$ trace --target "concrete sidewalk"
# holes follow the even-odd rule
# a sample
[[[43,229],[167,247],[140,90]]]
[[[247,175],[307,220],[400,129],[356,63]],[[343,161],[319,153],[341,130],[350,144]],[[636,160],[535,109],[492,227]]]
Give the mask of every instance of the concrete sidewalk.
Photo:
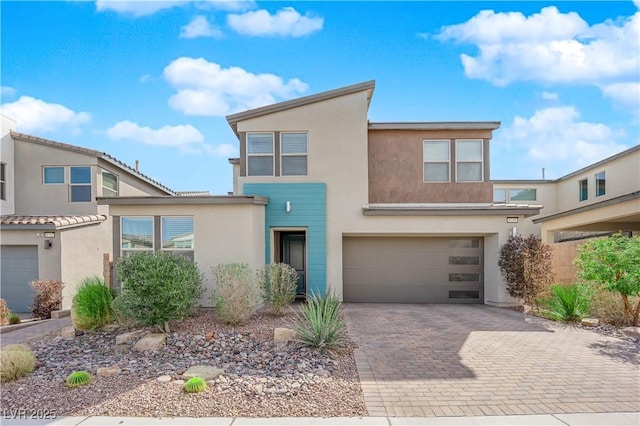
[[[51,332],[56,331],[71,325],[71,318],[69,316],[58,319],[51,319],[22,324],[17,327],[7,326],[3,327],[0,336],[0,346],[5,346],[11,344],[15,344],[24,343],[31,339],[45,335]]]
[[[454,417],[373,417],[351,418],[344,417],[328,418],[291,417],[285,418],[146,418],[124,417],[63,417],[49,420],[17,419],[22,413],[13,413],[3,410],[3,416],[0,423],[4,426],[46,425],[51,426],[109,426],[113,425],[136,426],[248,426],[406,426],[457,426],[461,425],[478,426],[492,425],[505,426],[638,426],[640,422],[640,412],[616,413],[588,413],[500,416]],[[25,413],[27,415],[39,413]]]

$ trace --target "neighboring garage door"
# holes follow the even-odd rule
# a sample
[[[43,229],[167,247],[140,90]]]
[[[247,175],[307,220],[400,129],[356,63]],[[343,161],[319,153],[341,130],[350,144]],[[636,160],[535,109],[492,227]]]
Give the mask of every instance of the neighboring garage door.
[[[1,266],[0,291],[0,296],[6,300],[9,308],[12,312],[30,312],[29,306],[32,304],[32,291],[29,283],[33,280],[38,279],[38,250],[37,246],[5,246],[0,247]]]
[[[458,238],[384,237],[343,237],[343,265],[344,301],[349,302],[431,303],[483,303],[483,239],[479,237]]]

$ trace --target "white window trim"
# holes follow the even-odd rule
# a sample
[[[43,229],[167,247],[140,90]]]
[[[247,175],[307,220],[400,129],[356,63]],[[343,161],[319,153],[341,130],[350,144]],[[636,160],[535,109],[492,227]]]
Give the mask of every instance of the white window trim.
[[[93,184],[94,177],[93,174],[93,170],[91,166],[86,166],[78,165],[76,166],[69,166],[69,202],[74,203],[89,203],[93,202],[94,185]],[[90,183],[71,183],[71,168],[88,168],[90,171]],[[89,186],[92,195],[89,201],[72,201],[72,186]]]
[[[66,166],[43,166],[42,169],[42,183],[45,185],[62,185],[66,184],[67,178]],[[63,170],[63,182],[55,183],[47,183],[45,180],[45,169],[49,169],[47,168],[62,168]]]
[[[246,162],[246,173],[245,173],[247,177],[264,177],[275,176],[275,159],[276,155],[275,148],[275,132],[267,132],[269,131],[262,132],[257,131],[253,132],[248,132],[245,134]],[[272,154],[249,154],[249,134],[272,134]],[[249,175],[249,157],[266,157],[271,155],[272,159],[272,175]]]
[[[121,256],[124,252],[131,251],[155,251],[155,223],[154,216],[120,216],[120,248]],[[152,239],[151,237],[152,247],[150,248],[123,248],[122,243],[123,245],[123,219],[127,218],[131,218],[150,219],[152,226],[151,231]]]
[[[424,139],[423,142],[423,168],[422,166],[423,172],[423,183],[451,183],[451,139]],[[441,160],[437,161],[427,161],[424,157],[424,149],[425,143],[429,142],[447,142],[448,160],[446,161]],[[443,181],[430,181],[426,180],[425,170],[424,172],[425,167],[424,167],[426,163],[448,163],[448,173],[447,180]]]
[[[160,230],[160,250],[165,251],[172,252],[181,251],[190,252],[195,251],[196,246],[195,241],[195,236],[196,228],[195,223],[194,216],[186,215],[182,216],[176,215],[170,215],[166,216],[160,216],[160,225],[161,229]],[[193,242],[193,247],[189,248],[164,248],[163,245],[164,241],[163,236],[163,218],[192,218],[193,236],[194,234]]]
[[[484,143],[483,139],[455,139],[455,158],[456,182],[465,183],[475,183],[484,182]],[[481,173],[480,180],[475,181],[467,181],[469,180],[461,181],[458,178],[459,175],[458,170],[458,164],[463,163],[476,163],[479,161],[467,161],[469,160],[461,161],[458,160],[458,141],[469,142],[471,141],[476,142],[480,142],[481,154],[480,164],[481,168]]]
[[[101,173],[101,177],[102,181],[101,184],[102,192],[102,196],[106,196],[104,191],[105,189],[110,192],[114,190],[110,188],[105,187],[104,182],[104,177],[105,173],[108,174],[113,175],[116,179],[116,192],[115,196],[119,196],[120,183],[120,179],[118,175],[107,170],[102,170]]]
[[[280,169],[280,176],[290,177],[303,176],[309,176],[309,163],[308,159],[309,143],[309,137],[307,131],[288,131],[286,132],[280,132],[280,151],[279,155]],[[306,134],[307,138],[307,152],[301,153],[286,153],[286,154],[282,152],[282,134]],[[283,157],[294,156],[302,156],[303,154],[307,160],[307,173],[303,175],[294,175],[290,174],[286,175],[283,174],[282,159]]]

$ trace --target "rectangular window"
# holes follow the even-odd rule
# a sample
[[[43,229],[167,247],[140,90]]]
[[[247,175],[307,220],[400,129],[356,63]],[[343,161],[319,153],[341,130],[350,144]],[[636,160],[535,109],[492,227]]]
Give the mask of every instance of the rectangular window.
[[[70,167],[70,184],[71,202],[91,202],[91,167]]]
[[[449,265],[480,265],[480,257],[478,256],[449,256]]]
[[[6,164],[4,163],[0,163],[0,199],[2,200],[6,200]]]
[[[603,171],[595,175],[596,194],[596,197],[599,196],[605,195],[606,191],[605,184],[605,172]]]
[[[510,201],[536,201],[537,197],[537,189],[510,189],[509,191]]]
[[[43,184],[65,184],[65,168],[61,167],[45,166],[43,169]]]
[[[449,273],[449,282],[479,282],[480,280],[480,274],[478,273]]]
[[[162,231],[162,250],[192,250],[194,247],[193,217],[162,217],[161,221]]]
[[[121,217],[121,247],[123,251],[134,250],[153,250],[153,237],[154,233],[153,228],[153,217]]]
[[[307,176],[307,133],[281,133],[280,138],[281,162],[281,176]]]
[[[116,175],[109,172],[103,171],[102,174],[102,196],[118,196],[118,178]]]
[[[483,140],[456,140],[456,182],[482,182],[483,178]]]
[[[273,133],[247,133],[247,176],[274,176],[274,137]]]
[[[450,182],[450,141],[446,140],[425,140],[423,143],[423,158],[424,182]]]
[[[493,192],[493,202],[496,203],[506,203],[506,189],[494,189]]]
[[[579,201],[584,201],[588,199],[588,181],[589,180],[585,179],[579,181]]]
[[[480,248],[480,240],[478,239],[451,239],[453,240],[449,240],[449,247],[452,248]]]

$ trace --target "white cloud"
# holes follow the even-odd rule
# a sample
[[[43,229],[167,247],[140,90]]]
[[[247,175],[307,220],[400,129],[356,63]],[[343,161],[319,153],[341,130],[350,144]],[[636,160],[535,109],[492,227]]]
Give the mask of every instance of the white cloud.
[[[637,81],[640,67],[640,11],[629,17],[610,20],[590,26],[575,12],[561,13],[552,5],[528,17],[519,12],[501,13],[484,10],[465,23],[443,27],[437,37],[441,39],[476,45],[479,51],[477,55],[462,54],[460,57],[467,77],[488,80],[499,87],[517,81],[531,81],[544,83],[593,85],[599,87]]]
[[[627,83],[618,83],[600,86],[601,89],[604,95],[612,99],[617,103],[624,107],[628,107],[637,112],[640,111],[640,83],[636,82],[629,82]]]
[[[580,121],[580,113],[574,106],[563,106],[538,110],[529,118],[516,116],[511,124],[499,132],[496,136],[497,143],[504,145],[516,145],[527,150],[527,161],[533,165],[547,166],[551,171],[555,169],[565,171],[578,169],[628,148],[616,141],[624,135],[622,131],[615,130],[604,124],[584,121]]]
[[[153,81],[153,77],[151,75],[147,74],[140,76],[140,82],[144,84],[148,82]]]
[[[238,156],[238,152],[235,146],[231,144],[221,144],[216,146],[206,145],[205,152],[216,157],[225,158],[230,158]]]
[[[181,57],[171,62],[164,70],[164,77],[171,86],[178,90],[169,100],[169,104],[172,108],[183,112],[188,115],[221,116],[238,111],[255,108],[297,96],[307,90],[308,86],[298,79],[294,78],[285,82],[281,77],[274,74],[255,74],[238,67],[222,68],[219,64],[200,58]]]
[[[184,0],[180,1],[172,1],[164,0],[160,1],[156,0],[96,0],[96,10],[100,12],[110,10],[118,13],[131,15],[135,17],[150,15],[155,13],[161,10],[168,9],[187,4],[188,2]]]
[[[149,127],[144,127],[130,121],[126,120],[117,123],[106,131],[109,138],[116,141],[121,140],[126,140],[156,146],[183,147],[203,143],[204,137],[199,130],[190,125],[164,126],[158,129],[153,129]]]
[[[60,130],[70,131],[74,133],[79,132],[81,126],[90,122],[91,118],[90,114],[86,112],[76,112],[60,104],[52,103],[48,103],[42,100],[27,96],[22,96],[17,100],[10,103],[4,103],[0,108],[3,114],[11,118],[16,121],[18,130],[22,132],[42,134]]]
[[[255,1],[251,0],[241,0],[237,1],[233,0],[205,0],[207,1],[197,2],[196,6],[203,9],[214,9],[226,11],[243,11],[252,9],[256,7]]]
[[[303,16],[292,7],[285,7],[277,12],[275,15],[271,15],[268,11],[263,9],[242,14],[231,14],[227,16],[227,24],[234,30],[239,33],[252,36],[285,36],[300,37],[322,29],[324,21],[322,17],[313,16],[308,13]]]
[[[542,93],[542,98],[546,100],[556,100],[559,98],[558,93],[554,92],[544,91]]]
[[[190,23],[182,27],[180,33],[180,38],[185,38],[189,39],[201,37],[209,37],[220,38],[222,35],[222,31],[218,27],[214,26],[208,21],[206,17],[201,15],[195,17]]]
[[[0,89],[0,95],[4,97],[13,97],[17,92],[18,91],[14,88],[9,86],[1,86]]]

